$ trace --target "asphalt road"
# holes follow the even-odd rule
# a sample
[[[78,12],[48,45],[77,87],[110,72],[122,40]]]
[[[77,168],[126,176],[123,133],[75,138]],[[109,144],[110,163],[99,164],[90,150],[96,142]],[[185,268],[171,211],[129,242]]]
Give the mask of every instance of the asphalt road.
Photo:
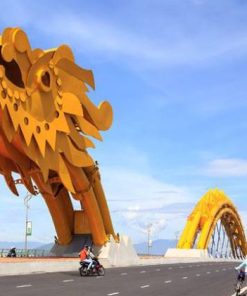
[[[53,296],[57,295],[61,296],[65,295],[76,296],[115,296],[113,295],[126,296],[138,295],[145,296],[212,296],[230,296],[234,294],[233,287],[236,276],[234,266],[237,264],[231,263],[201,263],[162,265],[134,267],[128,268],[115,268],[107,269],[104,277],[93,276],[87,277],[80,277],[78,270],[73,272],[47,273],[17,276],[0,277],[0,295],[4,295],[13,296],[17,295],[34,296]]]

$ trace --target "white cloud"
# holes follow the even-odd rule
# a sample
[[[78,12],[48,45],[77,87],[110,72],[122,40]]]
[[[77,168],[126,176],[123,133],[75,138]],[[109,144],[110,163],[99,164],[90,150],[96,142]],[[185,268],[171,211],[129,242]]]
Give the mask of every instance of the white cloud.
[[[218,59],[223,57],[228,54],[232,55],[237,54],[243,54],[247,47],[246,31],[232,32],[218,32],[217,39],[214,30],[205,32],[197,33],[192,36],[186,36],[185,29],[181,27],[177,37],[170,40],[163,40],[166,38],[162,34],[148,35],[144,35],[129,29],[123,29],[115,24],[98,19],[92,19],[88,17],[79,18],[67,12],[60,18],[59,16],[49,22],[49,27],[42,24],[36,28],[50,36],[51,35],[55,38],[59,37],[72,43],[80,50],[85,52],[90,50],[109,56],[115,55],[115,57],[122,56],[126,57],[137,62],[144,61],[148,66],[173,65],[186,65],[207,62],[213,59]],[[64,17],[67,23],[64,27]],[[159,39],[163,39],[162,43]],[[221,38],[221,42],[217,41]]]
[[[129,221],[131,221],[136,220],[139,215],[140,206],[136,205],[137,206],[131,206],[127,208],[127,212],[126,210],[123,214],[125,218]]]
[[[247,176],[247,160],[241,159],[227,158],[225,159],[216,159],[212,161],[203,169],[203,173],[209,176],[222,177],[236,177]]]
[[[2,22],[9,24],[13,23],[29,27],[43,33],[48,37],[62,42],[69,43],[74,47],[84,52],[92,51],[106,57],[114,57],[119,59],[119,56],[125,57],[129,63],[135,62],[139,62],[139,65],[159,66],[163,65],[187,65],[208,62],[211,60],[218,60],[226,56],[242,55],[246,53],[247,45],[246,30],[244,26],[237,29],[225,27],[211,22],[202,15],[202,20],[199,19],[198,11],[189,11],[191,16],[190,21],[181,19],[180,22],[175,22],[174,18],[168,16],[164,18],[161,24],[153,17],[153,30],[150,29],[145,22],[140,22],[139,16],[136,16],[136,26],[129,27],[123,18],[124,26],[121,22],[121,16],[118,20],[106,16],[94,15],[86,13],[82,11],[75,13],[67,6],[60,5],[59,12],[54,14],[54,9],[51,8],[43,14],[43,6],[39,7],[39,4],[31,4],[27,2],[23,2],[18,6],[14,4],[16,8],[14,12],[10,1],[0,5],[5,13],[6,18],[2,18]],[[157,20],[160,15],[159,10],[152,12],[157,14]],[[194,30],[190,28],[193,24],[197,24]],[[177,14],[180,15],[179,3],[178,5]],[[145,11],[143,16],[148,15],[149,11]],[[161,25],[163,30],[157,30]],[[234,17],[231,21],[234,23]],[[202,1],[195,1],[199,3]]]
[[[164,218],[162,218],[159,220],[154,222],[151,226],[151,231],[153,234],[157,234],[162,231],[167,227],[167,222],[166,218],[162,217]]]
[[[103,167],[101,170],[101,176],[113,221],[114,227],[117,232],[122,231],[126,234],[131,236],[136,241],[143,241],[147,235],[147,228],[150,223],[153,225],[151,231],[153,239],[161,237],[174,238],[174,234],[177,230],[181,231],[185,224],[186,218],[190,212],[190,206],[197,201],[192,196],[192,192],[185,187],[181,187],[166,183],[156,179],[149,174],[139,171],[135,171],[131,169],[115,167]],[[181,204],[183,205],[185,211],[181,211]],[[187,204],[189,205],[186,209]]]

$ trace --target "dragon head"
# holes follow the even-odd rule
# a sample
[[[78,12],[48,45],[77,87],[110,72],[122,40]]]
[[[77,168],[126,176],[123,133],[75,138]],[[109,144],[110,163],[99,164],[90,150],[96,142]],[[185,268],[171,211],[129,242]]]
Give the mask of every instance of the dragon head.
[[[108,102],[104,101],[98,107],[93,104],[87,96],[88,86],[95,88],[92,72],[84,69],[75,64],[73,54],[69,46],[63,45],[58,48],[49,50],[31,49],[27,36],[20,28],[6,28],[3,33],[0,40],[0,134],[4,145],[0,149],[0,172],[8,179],[12,170],[25,175],[24,159],[31,161],[37,169],[39,169],[45,182],[49,177],[50,172],[57,173],[65,187],[71,192],[75,192],[71,175],[68,167],[83,168],[91,166],[95,163],[87,152],[87,148],[94,147],[91,137],[101,140],[100,130],[108,130],[112,124],[113,114],[111,106]]]

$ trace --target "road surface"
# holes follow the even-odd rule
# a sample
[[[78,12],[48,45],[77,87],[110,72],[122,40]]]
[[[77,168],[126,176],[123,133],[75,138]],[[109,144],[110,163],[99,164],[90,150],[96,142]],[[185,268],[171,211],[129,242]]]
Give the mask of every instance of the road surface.
[[[237,264],[224,262],[218,263],[209,262],[205,263],[175,264],[166,265],[144,266],[121,268],[115,268],[107,269],[104,277],[93,276],[87,277],[80,277],[77,269],[73,272],[45,273],[17,276],[0,277],[0,295],[4,295],[13,296],[17,295],[34,296],[68,296],[66,295],[75,296],[113,296],[117,295],[122,296],[164,296],[229,296],[233,295],[233,287],[236,275],[233,267]]]

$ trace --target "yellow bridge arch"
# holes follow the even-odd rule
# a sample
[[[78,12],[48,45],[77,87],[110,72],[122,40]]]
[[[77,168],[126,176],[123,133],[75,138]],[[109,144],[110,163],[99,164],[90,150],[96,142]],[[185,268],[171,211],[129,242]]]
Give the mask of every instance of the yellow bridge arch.
[[[220,249],[223,249],[226,240],[228,243],[228,248],[231,254],[235,258],[241,258],[246,256],[247,250],[246,240],[243,226],[239,215],[236,208],[230,199],[226,195],[224,192],[217,189],[209,190],[201,199],[197,204],[192,212],[189,216],[185,227],[176,248],[188,249],[192,248],[203,249],[208,249],[209,253],[215,248],[219,256],[223,256]],[[223,231],[222,239],[220,244],[220,232]],[[216,255],[215,253],[210,255]]]

